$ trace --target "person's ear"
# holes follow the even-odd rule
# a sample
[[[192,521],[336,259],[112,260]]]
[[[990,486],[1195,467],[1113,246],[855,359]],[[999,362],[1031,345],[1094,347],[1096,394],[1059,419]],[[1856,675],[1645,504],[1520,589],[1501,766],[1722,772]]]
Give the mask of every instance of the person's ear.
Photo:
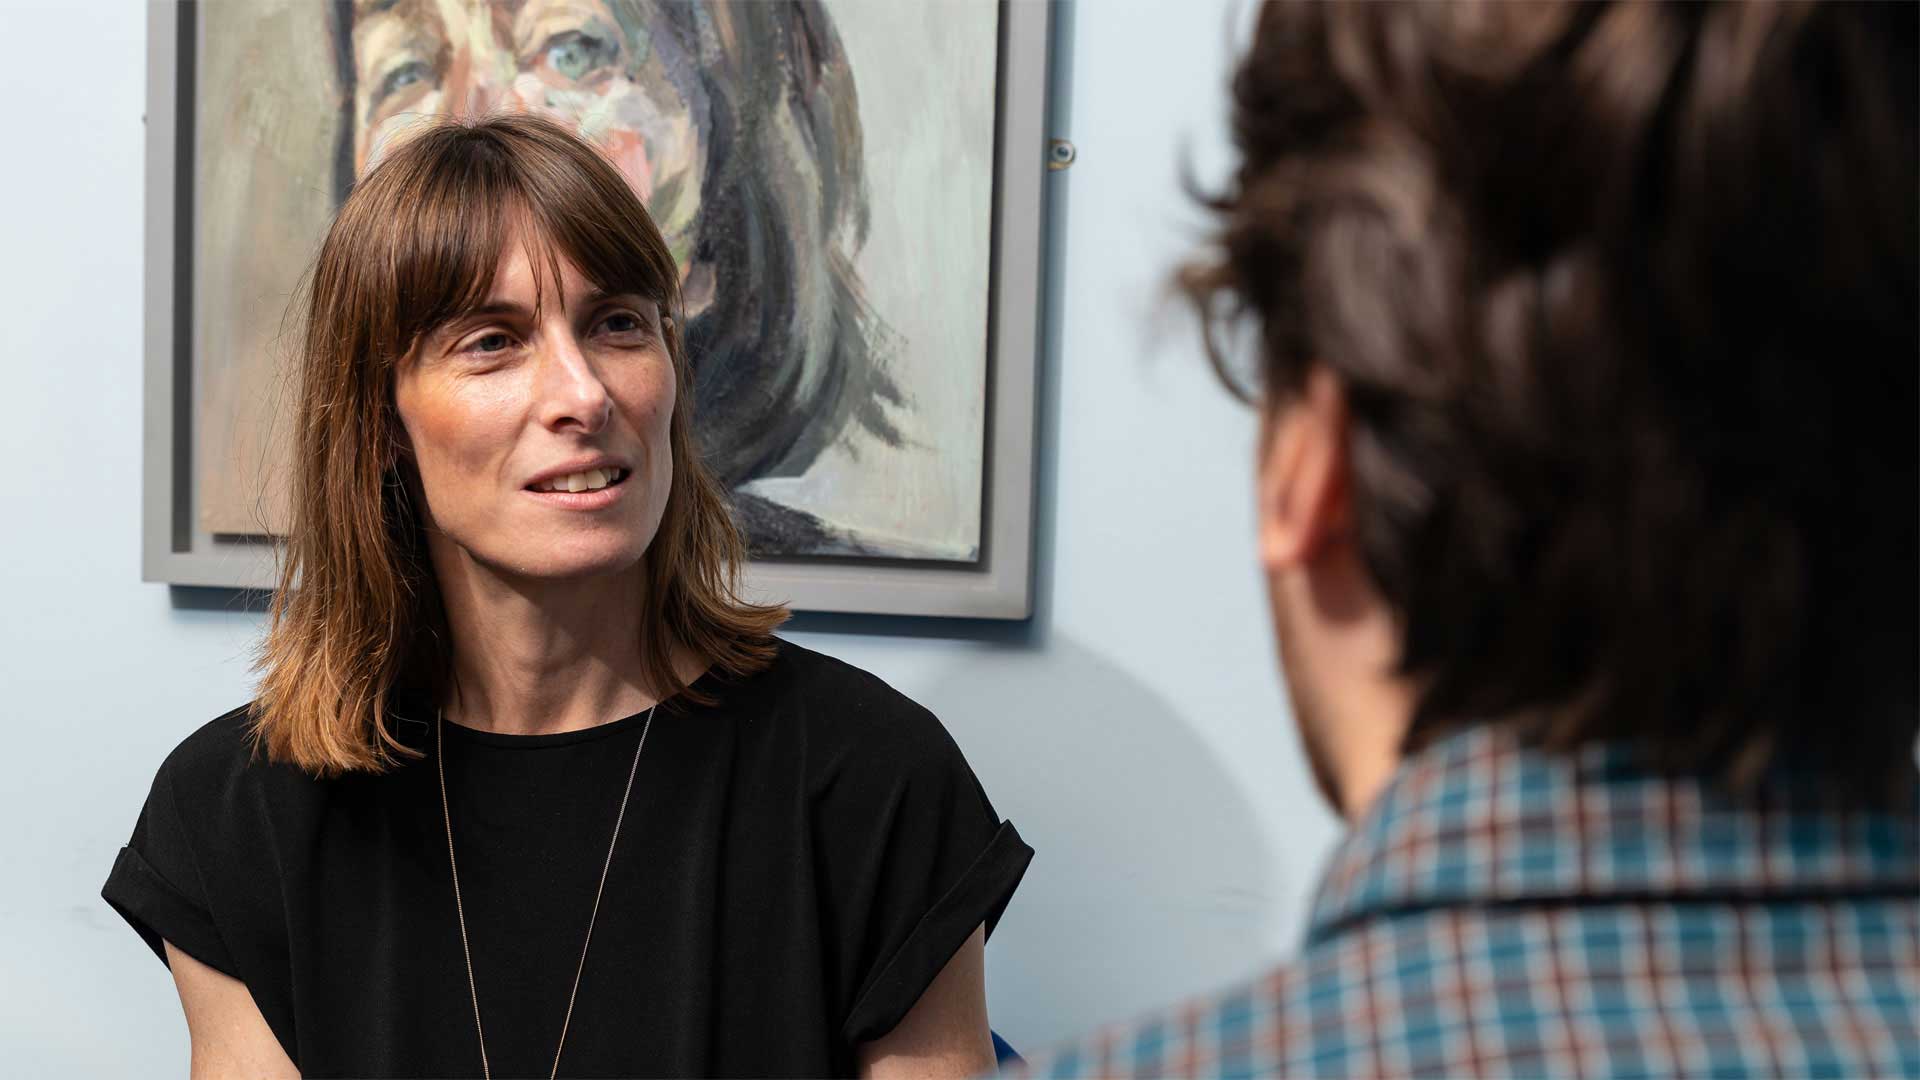
[[[1331,542],[1347,537],[1350,518],[1349,486],[1348,419],[1345,393],[1336,376],[1323,366],[1313,368],[1297,392],[1264,404],[1257,494],[1258,544],[1261,562],[1269,573],[1305,566],[1319,557]]]

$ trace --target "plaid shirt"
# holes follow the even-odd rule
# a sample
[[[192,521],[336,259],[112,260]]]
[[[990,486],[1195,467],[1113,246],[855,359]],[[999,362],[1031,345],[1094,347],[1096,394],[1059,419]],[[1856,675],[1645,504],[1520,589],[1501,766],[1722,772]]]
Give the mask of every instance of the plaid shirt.
[[[1335,855],[1316,900],[1303,953],[1295,964],[1232,991],[1093,1038],[1028,1065],[1034,1075],[1059,1077],[1164,1075],[1920,1077],[1920,794],[1884,815],[1847,811],[1790,777],[1751,800],[1733,801],[1697,780],[1660,778],[1634,769],[1616,747],[1557,757],[1523,749],[1493,728],[1449,736],[1407,762]]]

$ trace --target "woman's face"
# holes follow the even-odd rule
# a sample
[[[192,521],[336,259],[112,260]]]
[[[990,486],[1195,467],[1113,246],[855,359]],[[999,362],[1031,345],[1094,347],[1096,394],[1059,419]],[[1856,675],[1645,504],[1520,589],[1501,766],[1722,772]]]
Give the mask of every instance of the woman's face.
[[[618,164],[661,230],[683,274],[690,269],[707,151],[703,122],[708,105],[694,58],[684,54],[673,34],[652,32],[654,4],[630,13],[625,27],[604,0],[398,0],[390,4],[356,3],[351,31],[355,76],[353,118],[356,173],[362,173],[395,136],[403,137],[422,115],[480,116],[495,112],[535,111],[571,126]]]
[[[636,295],[603,295],[568,262],[561,261],[562,279],[543,283],[541,312],[534,314],[536,278],[521,237],[507,243],[491,293],[480,307],[424,336],[396,369],[395,403],[418,477],[423,517],[435,561],[463,555],[505,577],[571,579],[620,572],[637,564],[656,534],[670,491],[673,463],[668,431],[676,397],[676,376],[655,302]]]

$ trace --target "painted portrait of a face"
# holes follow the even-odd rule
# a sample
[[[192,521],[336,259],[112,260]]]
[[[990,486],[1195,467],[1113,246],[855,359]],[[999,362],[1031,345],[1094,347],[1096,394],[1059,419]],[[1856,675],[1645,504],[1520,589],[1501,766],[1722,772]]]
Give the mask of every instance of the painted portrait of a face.
[[[567,123],[616,163],[656,221],[681,269],[687,351],[693,365],[695,421],[708,467],[731,493],[737,520],[755,557],[863,556],[970,561],[979,553],[987,245],[945,242],[943,232],[986,232],[991,194],[994,5],[900,5],[872,0],[335,0],[321,18],[322,53],[304,65],[328,85],[316,99],[331,106],[322,175],[334,206],[383,154],[436,117],[533,111]],[[932,38],[973,43],[948,57],[895,58],[879,29],[886,21]],[[952,110],[963,97],[970,122],[932,131],[914,121],[932,105]],[[876,161],[885,180],[919,169],[928,183],[876,194],[869,182]],[[872,36],[864,58],[842,43],[846,21]],[[929,322],[922,287],[943,293]],[[884,146],[870,141],[876,119],[888,133]],[[946,272],[917,280],[934,257]]]
[[[351,177],[364,173],[382,151],[429,115],[479,116],[501,111],[536,112],[567,121],[620,165],[684,266],[691,267],[710,128],[710,105],[697,65],[657,4],[647,8],[598,0],[528,0],[520,5],[463,0],[361,0],[348,9],[352,21],[341,40],[351,64],[351,126],[342,128],[351,150]],[[711,300],[711,265],[702,268],[707,288],[688,297],[690,310]]]

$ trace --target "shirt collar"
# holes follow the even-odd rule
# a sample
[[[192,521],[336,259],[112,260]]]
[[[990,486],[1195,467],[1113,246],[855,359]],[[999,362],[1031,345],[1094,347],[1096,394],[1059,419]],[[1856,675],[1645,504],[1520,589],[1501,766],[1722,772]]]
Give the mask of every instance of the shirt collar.
[[[1751,896],[1920,889],[1920,787],[1895,810],[1878,812],[1848,808],[1808,783],[1772,782],[1750,796],[1734,799],[1698,777],[1667,777],[1636,768],[1625,748],[1603,744],[1560,755],[1526,748],[1502,728],[1484,725],[1449,734],[1407,760],[1331,859],[1310,918],[1310,942],[1367,915],[1438,905],[1579,899],[1684,897],[1707,894]]]

